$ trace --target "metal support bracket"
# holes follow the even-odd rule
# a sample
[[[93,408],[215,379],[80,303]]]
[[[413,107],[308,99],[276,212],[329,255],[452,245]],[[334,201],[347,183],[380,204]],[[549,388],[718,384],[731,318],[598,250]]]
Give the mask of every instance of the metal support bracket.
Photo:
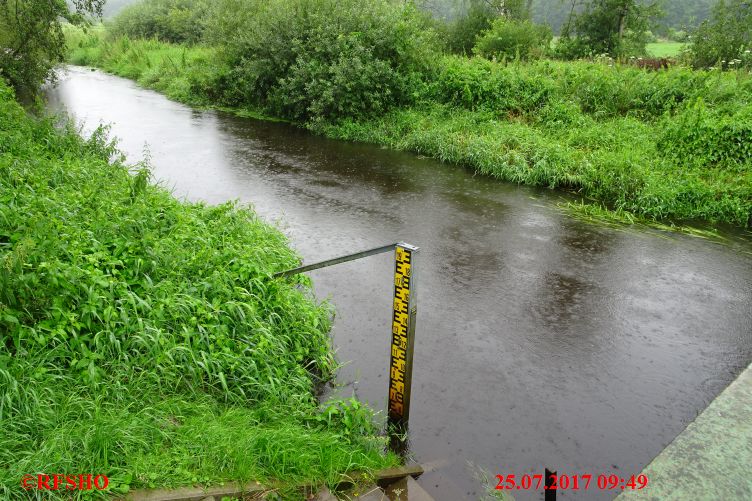
[[[391,335],[388,396],[388,424],[394,433],[395,441],[403,446],[409,418],[417,304],[416,269],[419,248],[406,243],[396,243],[335,258],[277,273],[272,276],[278,278],[287,277],[391,251],[395,251],[395,262],[393,304],[391,323]]]

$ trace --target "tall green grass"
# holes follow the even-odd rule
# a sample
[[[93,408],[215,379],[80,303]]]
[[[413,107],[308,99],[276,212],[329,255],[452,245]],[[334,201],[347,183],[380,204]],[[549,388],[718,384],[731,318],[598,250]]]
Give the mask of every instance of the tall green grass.
[[[107,71],[123,77],[135,80],[141,85],[164,93],[172,99],[196,106],[220,105],[223,97],[219,88],[229,69],[222,63],[218,49],[200,46],[189,47],[152,40],[132,40],[125,36],[110,40],[102,26],[93,27],[86,32],[69,25],[66,29],[69,62],[77,65],[101,67]]]
[[[569,190],[606,204],[614,210],[657,220],[695,220],[731,222],[740,226],[748,225],[752,207],[752,174],[748,165],[710,170],[701,165],[678,167],[669,154],[665,156],[656,143],[656,127],[628,117],[619,117],[600,122],[580,116],[576,126],[566,119],[559,123],[549,121],[545,127],[501,119],[489,112],[459,110],[453,107],[435,105],[392,112],[381,119],[368,122],[349,121],[325,128],[323,132],[331,137],[384,144],[391,148],[411,151],[468,167],[480,173],[516,183]]]
[[[315,302],[305,278],[296,282],[273,280],[271,274],[298,263],[284,236],[247,209],[232,203],[215,206],[178,202],[165,190],[150,183],[147,165],[124,166],[102,128],[86,141],[73,128],[56,129],[49,120],[30,119],[15,101],[9,88],[0,84],[0,499],[37,498],[35,493],[20,490],[23,474],[88,473],[109,475],[112,495],[134,487],[209,484],[230,480],[259,480],[292,492],[301,484],[337,483],[345,474],[391,465],[395,458],[383,455],[383,441],[376,436],[369,411],[355,402],[333,403],[322,410],[315,396],[315,385],[330,377],[335,366],[328,335],[330,308]],[[46,499],[69,498],[66,492],[42,496]]]

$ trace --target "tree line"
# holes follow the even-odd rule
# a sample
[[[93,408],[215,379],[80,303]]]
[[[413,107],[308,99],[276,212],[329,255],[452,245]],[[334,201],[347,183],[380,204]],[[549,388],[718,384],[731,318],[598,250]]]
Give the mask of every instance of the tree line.
[[[404,37],[433,38],[449,53],[483,56],[492,59],[531,59],[545,56],[567,60],[607,55],[616,58],[645,56],[650,32],[664,15],[674,22],[692,21],[702,16],[708,17],[691,32],[686,60],[695,67],[719,65],[724,69],[748,66],[752,47],[752,3],[748,0],[717,0],[710,9],[710,0],[685,0],[681,2],[663,2],[659,0],[490,0],[374,0],[364,3],[364,9],[378,11],[381,4],[403,4],[424,15],[410,16],[411,29],[396,35],[404,38],[398,43],[411,45]],[[86,24],[102,18],[106,0],[0,0],[0,75],[18,89],[35,89],[52,74],[52,69],[64,59],[63,23]],[[248,12],[259,11],[261,2],[237,0],[231,8],[232,1],[184,0],[143,0],[126,6],[111,22],[112,33],[141,38],[154,38],[177,43],[223,43],[234,38],[216,39],[205,36],[206,24],[214,24],[212,32],[226,34]],[[551,22],[541,22],[541,12],[548,13]],[[554,34],[560,35],[553,44]],[[124,0],[112,0],[121,5]],[[301,3],[316,4],[316,0]]]

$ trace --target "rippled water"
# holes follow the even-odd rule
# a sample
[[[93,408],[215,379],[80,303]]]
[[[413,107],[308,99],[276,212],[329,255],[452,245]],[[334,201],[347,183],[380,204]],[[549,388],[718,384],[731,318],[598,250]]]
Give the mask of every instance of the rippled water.
[[[495,182],[453,166],[372,146],[326,140],[282,124],[243,119],[219,112],[192,110],[124,79],[74,67],[48,95],[51,110],[66,110],[90,128],[108,122],[131,160],[138,161],[147,147],[156,176],[180,197],[216,203],[235,198],[252,204],[266,219],[278,222],[307,263],[401,240],[420,246],[419,304],[411,417],[411,454],[432,469],[419,482],[439,500],[477,499],[483,490],[472,474],[482,468],[490,474],[542,473],[545,465],[563,474],[636,473],[667,445],[752,359],[752,242],[733,235],[728,246],[683,235],[633,229],[617,230],[576,221],[557,209],[561,194]],[[382,410],[386,400],[392,262],[388,254],[311,273],[319,297],[331,299],[338,311],[333,334],[341,362],[349,362],[339,373],[340,395],[356,395]],[[614,495],[591,487],[588,492],[560,492],[559,499],[608,499]],[[517,491],[516,499],[541,499],[538,493]]]

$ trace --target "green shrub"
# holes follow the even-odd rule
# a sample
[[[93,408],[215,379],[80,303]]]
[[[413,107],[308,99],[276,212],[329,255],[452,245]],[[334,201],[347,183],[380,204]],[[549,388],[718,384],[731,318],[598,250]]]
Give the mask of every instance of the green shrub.
[[[590,45],[586,39],[582,37],[570,36],[565,35],[558,39],[551,53],[552,57],[563,60],[573,60],[592,57],[596,55],[595,49]]]
[[[461,55],[470,55],[477,41],[478,36],[486,30],[490,28],[493,21],[494,16],[488,9],[477,3],[474,3],[465,15],[459,17],[448,25],[446,32],[446,45],[449,52]]]
[[[710,168],[744,168],[752,170],[752,112],[750,108],[742,109],[732,115],[722,115],[708,110],[701,100],[693,106],[689,107],[677,116],[665,121],[663,133],[658,143],[662,152],[672,158],[680,165]]]
[[[543,25],[537,25],[529,21],[520,21],[503,18],[498,18],[492,24],[490,28],[479,35],[474,50],[476,54],[489,59],[512,59],[519,58],[524,60],[540,58],[548,49],[553,36],[550,27]]]
[[[689,57],[694,67],[701,68],[719,65],[725,69],[737,69],[742,66],[752,70],[752,58],[749,53],[752,49],[752,4],[745,0],[720,0],[714,8],[711,18],[702,23],[693,34],[691,44],[689,48]]]
[[[535,122],[537,126],[553,129],[575,127],[583,127],[592,120],[584,115],[579,105],[571,102],[561,101],[551,101],[535,115]]]
[[[206,0],[142,0],[140,2],[125,8],[113,19],[109,28],[110,33],[115,37],[125,36],[133,38],[156,38],[160,40],[176,43],[197,43],[202,39],[210,3]]]
[[[226,44],[228,64],[232,69],[228,77],[228,100],[264,107],[277,116],[301,121],[377,115],[397,104],[411,102],[420,88],[424,73],[436,54],[435,34],[427,28],[425,18],[409,3],[397,3],[386,0],[363,2],[356,0],[223,0],[217,7],[212,25],[212,39]]]
[[[752,79],[742,75],[737,78],[717,72],[693,70],[681,67],[673,68],[669,71],[647,72],[628,65],[609,65],[587,62],[565,63],[538,61],[525,64],[499,64],[480,58],[469,59],[455,56],[447,56],[437,61],[426,98],[434,101],[461,106],[466,108],[531,113],[543,108],[550,102],[568,102],[577,106],[585,114],[600,120],[618,116],[630,116],[651,119],[682,109],[686,103],[702,98],[710,105],[722,109],[724,113],[732,113],[738,108],[752,105]]]
[[[551,95],[554,82],[547,78],[540,78],[540,74],[533,74],[518,66],[504,66],[479,58],[468,59],[461,57],[449,56],[442,59],[437,73],[430,86],[430,97],[440,103],[456,105],[472,110],[481,109],[503,113],[511,112],[518,113],[530,113],[546,105]]]
[[[680,29],[669,28],[667,34],[667,38],[672,41],[679,42],[688,42],[688,34],[686,30]]]

